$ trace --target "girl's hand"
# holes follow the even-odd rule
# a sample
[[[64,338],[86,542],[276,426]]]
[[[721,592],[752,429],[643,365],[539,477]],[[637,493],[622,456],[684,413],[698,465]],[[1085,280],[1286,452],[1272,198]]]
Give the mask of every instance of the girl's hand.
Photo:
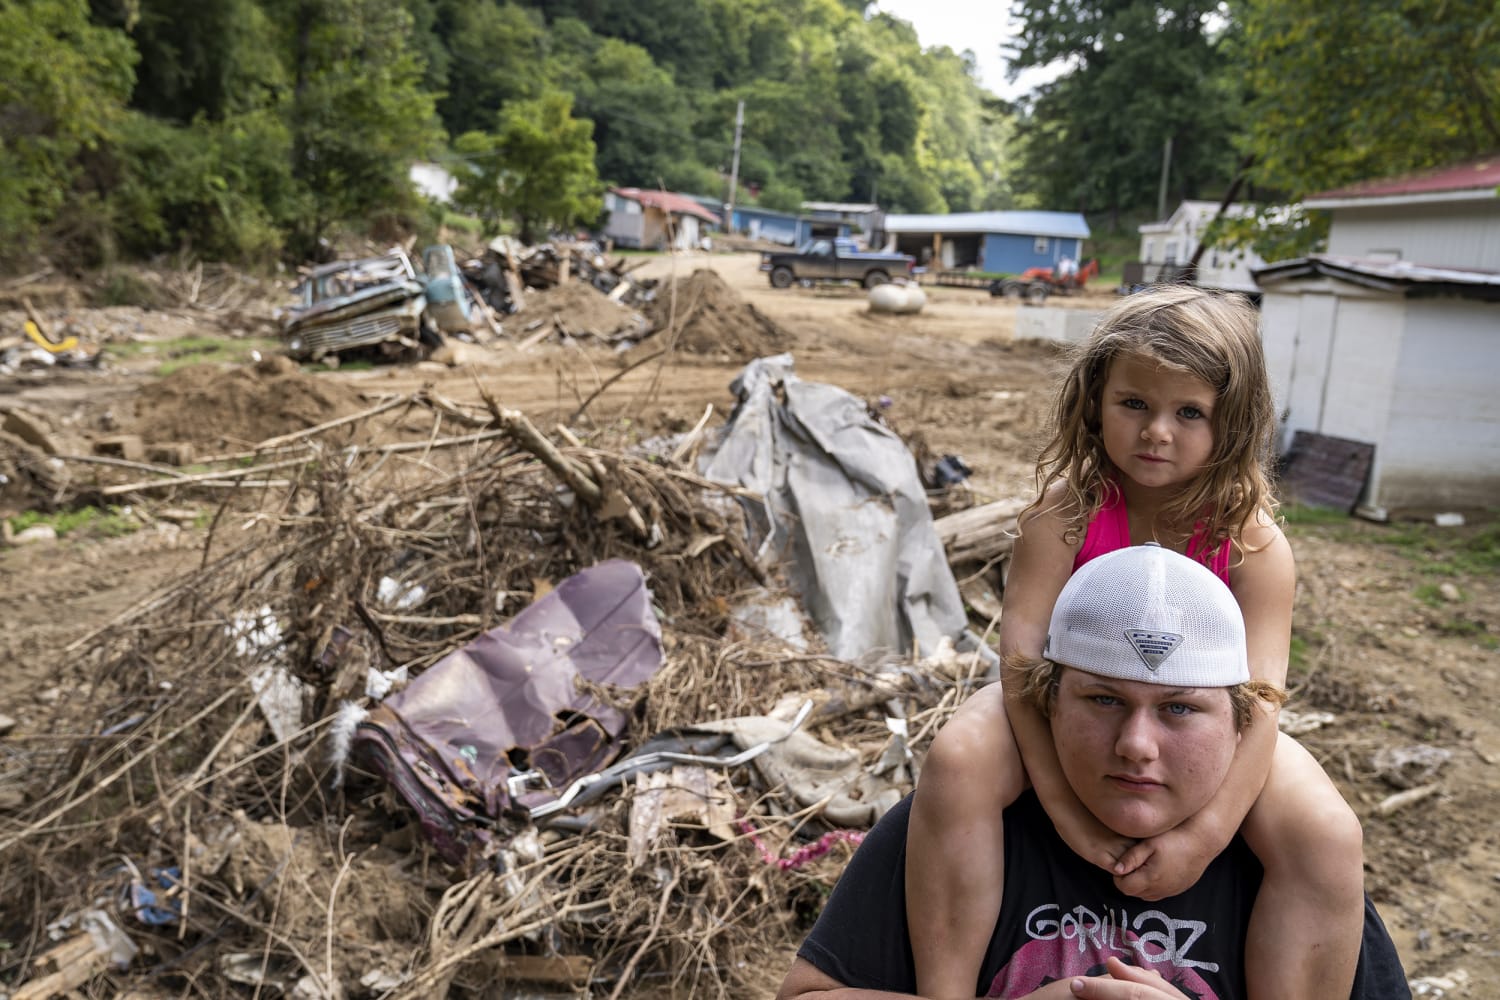
[[[1070,981],[1071,995],[1083,1000],[1187,1000],[1184,994],[1171,985],[1156,971],[1127,965],[1112,956],[1106,963],[1107,976],[1098,977],[1075,977]]]
[[[1224,845],[1209,842],[1195,834],[1191,824],[1185,823],[1154,837],[1140,842],[1122,855],[1117,865],[1111,868],[1116,886],[1121,892],[1149,901],[1155,901],[1182,893],[1198,882],[1207,866],[1223,849]]]
[[[1071,802],[1055,806],[1044,804],[1056,830],[1071,850],[1085,860],[1113,874],[1121,874],[1117,867],[1123,862],[1134,862],[1127,865],[1125,872],[1134,870],[1145,860],[1131,853],[1143,843],[1121,836],[1102,824],[1075,797]]]

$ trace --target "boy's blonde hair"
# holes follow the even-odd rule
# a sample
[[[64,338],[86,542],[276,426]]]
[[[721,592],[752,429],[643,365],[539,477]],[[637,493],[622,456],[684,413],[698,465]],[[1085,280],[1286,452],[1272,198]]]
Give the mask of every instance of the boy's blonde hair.
[[[1197,555],[1206,561],[1226,538],[1239,548],[1241,529],[1262,513],[1274,517],[1276,506],[1272,491],[1274,412],[1255,310],[1245,297],[1176,284],[1129,295],[1103,316],[1086,342],[1076,349],[1052,413],[1053,436],[1041,452],[1036,471],[1038,495],[1026,512],[1038,510],[1053,483],[1064,482],[1069,496],[1064,505],[1068,541],[1077,541],[1113,489],[1117,472],[1105,451],[1101,430],[1101,394],[1113,360],[1134,355],[1197,378],[1216,388],[1216,401],[1212,411],[1213,451],[1203,470],[1162,512],[1172,526],[1202,524],[1204,542]]]

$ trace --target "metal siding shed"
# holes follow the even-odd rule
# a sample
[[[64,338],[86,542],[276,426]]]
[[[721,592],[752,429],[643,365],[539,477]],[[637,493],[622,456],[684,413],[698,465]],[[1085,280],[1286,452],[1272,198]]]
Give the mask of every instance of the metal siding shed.
[[[1255,272],[1262,289],[1262,334],[1277,411],[1283,415],[1282,446],[1300,429],[1374,444],[1376,448],[1363,504],[1374,512],[1489,507],[1500,486],[1500,440],[1493,432],[1500,419],[1500,396],[1493,391],[1493,373],[1500,369],[1500,272],[1313,255],[1307,258],[1277,263]]]

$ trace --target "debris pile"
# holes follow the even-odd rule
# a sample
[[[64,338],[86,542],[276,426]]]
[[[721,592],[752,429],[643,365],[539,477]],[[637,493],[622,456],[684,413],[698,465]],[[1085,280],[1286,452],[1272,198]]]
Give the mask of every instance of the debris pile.
[[[529,335],[535,326],[551,323],[558,336],[573,338],[590,337],[609,343],[624,339],[639,340],[645,333],[647,324],[641,314],[599,293],[593,286],[575,281],[526,294],[525,308],[523,332]]]
[[[501,314],[523,311],[527,304],[523,289],[544,290],[574,282],[582,283],[623,306],[640,306],[653,298],[657,286],[655,280],[637,280],[629,275],[646,260],[608,259],[596,243],[549,243],[527,247],[510,238],[502,237],[494,240],[479,254],[465,261],[462,266],[463,274],[490,307]]]
[[[699,268],[686,278],[679,278],[666,288],[659,290],[647,312],[653,334],[667,346],[699,354],[723,355],[733,360],[746,361],[779,353],[791,347],[791,336],[728,286],[715,271]]]
[[[22,334],[0,337],[0,374],[8,375],[24,367],[50,367],[56,365],[67,367],[83,367],[97,365],[102,357],[97,346],[81,345],[78,337],[64,332],[56,332],[40,315],[28,298],[22,296],[20,301],[26,316],[21,326]]]
[[[714,483],[672,457],[624,451],[625,430],[547,437],[518,412],[415,394],[287,436],[243,468],[266,482],[273,456],[280,485],[241,494],[260,503],[226,513],[249,533],[243,545],[209,537],[201,570],[71,646],[60,676],[78,696],[59,700],[45,737],[12,751],[1,783],[21,802],[0,827],[0,891],[19,901],[0,975],[24,991],[54,974],[112,996],[156,986],[226,996],[241,988],[303,997],[478,996],[528,983],[555,992],[736,997],[772,993],[791,949],[867,823],[913,785],[909,742],[924,739],[954,710],[984,665],[947,647],[920,664],[886,655],[836,658],[809,627],[783,641],[741,610],[787,603],[777,552],[753,550],[742,487]],[[328,448],[321,439],[397,410],[432,423],[420,455],[376,446]]]

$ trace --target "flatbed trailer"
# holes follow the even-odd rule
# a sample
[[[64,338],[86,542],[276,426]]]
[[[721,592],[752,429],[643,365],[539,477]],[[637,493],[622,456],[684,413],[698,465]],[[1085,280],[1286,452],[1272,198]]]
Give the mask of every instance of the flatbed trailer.
[[[996,281],[995,277],[978,272],[948,270],[946,271],[929,271],[921,274],[919,280],[920,284],[948,287],[962,287],[989,290]]]

